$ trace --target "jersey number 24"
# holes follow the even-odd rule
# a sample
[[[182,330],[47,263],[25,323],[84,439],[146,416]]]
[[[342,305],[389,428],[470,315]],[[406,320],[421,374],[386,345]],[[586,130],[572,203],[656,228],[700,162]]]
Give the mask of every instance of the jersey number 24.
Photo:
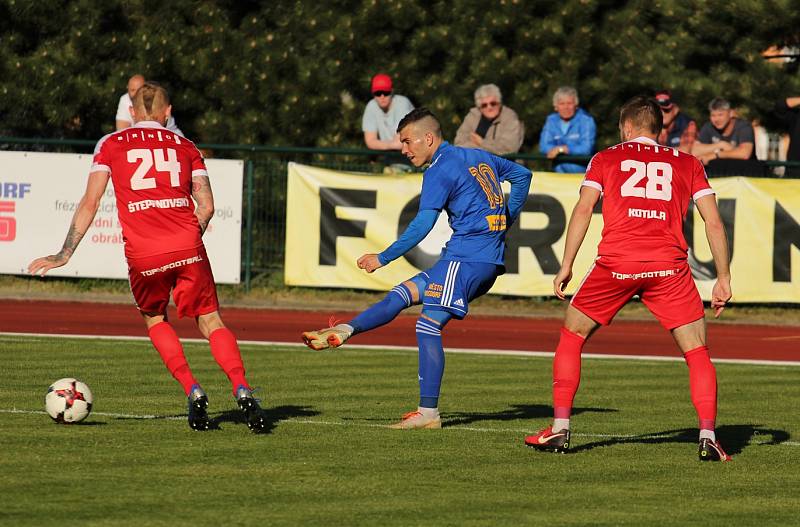
[[[127,159],[129,163],[133,163],[140,162],[132,176],[130,182],[132,190],[139,190],[152,189],[156,187],[156,180],[154,175],[147,177],[151,169],[154,165],[157,172],[168,172],[170,175],[170,183],[172,187],[176,187],[180,186],[180,164],[177,160],[177,155],[175,149],[168,148],[166,149],[132,149],[127,152]]]

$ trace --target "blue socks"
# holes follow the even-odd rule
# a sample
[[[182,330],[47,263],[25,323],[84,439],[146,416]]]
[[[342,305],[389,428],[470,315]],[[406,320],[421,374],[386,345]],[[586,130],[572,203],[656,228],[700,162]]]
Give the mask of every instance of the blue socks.
[[[361,313],[348,323],[353,329],[353,335],[370,330],[388,323],[392,320],[404,309],[412,305],[412,299],[410,290],[403,284],[399,284],[392,289],[381,301],[371,306]]]
[[[445,326],[452,316],[449,312],[424,309],[416,325],[416,332],[419,351],[419,368],[418,372],[420,392],[420,407],[429,408],[437,408],[440,390],[444,369],[445,359],[441,336],[441,329]]]

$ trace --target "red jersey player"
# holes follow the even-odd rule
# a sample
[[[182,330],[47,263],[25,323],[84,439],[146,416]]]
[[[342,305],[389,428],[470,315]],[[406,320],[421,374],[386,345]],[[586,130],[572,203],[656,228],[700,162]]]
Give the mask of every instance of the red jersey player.
[[[562,452],[569,448],[569,422],[574,397],[580,381],[580,355],[584,343],[599,325],[607,325],[627,301],[636,294],[672,336],[683,353],[689,370],[691,397],[699,418],[700,437],[699,456],[701,460],[722,461],[730,460],[716,439],[714,431],[717,405],[716,374],[705,344],[704,308],[687,262],[687,246],[681,227],[691,198],[705,222],[707,236],[717,272],[717,280],[713,288],[711,306],[718,318],[731,296],[728,244],[714,195],[702,165],[696,158],[672,148],[659,146],[655,140],[662,127],[662,114],[656,102],[644,97],[634,97],[621,108],[619,124],[622,142],[595,155],[587,168],[580,195],[569,222],[562,267],[554,279],[554,293],[563,300],[565,287],[572,278],[572,265],[589,226],[594,206],[602,196],[603,230],[597,258],[568,306],[553,364],[554,423],[524,440],[527,445],[542,450]]]
[[[165,88],[153,83],[145,83],[135,94],[131,110],[135,125],[103,137],[97,144],[85,193],[74,215],[65,241],[59,253],[34,260],[28,267],[29,273],[43,275],[49,270],[66,264],[91,224],[109,179],[113,180],[119,217],[122,227],[131,289],[136,303],[145,321],[151,341],[172,374],[182,385],[187,396],[189,425],[196,430],[206,430],[210,427],[207,412],[208,399],[190,370],[177,335],[167,320],[167,308],[171,292],[180,317],[194,316],[202,335],[209,340],[212,355],[231,381],[237,402],[252,432],[265,430],[266,422],[248,384],[235,335],[222,323],[212,272],[201,237],[214,213],[213,197],[204,161],[194,144],[163,127],[172,111]]]

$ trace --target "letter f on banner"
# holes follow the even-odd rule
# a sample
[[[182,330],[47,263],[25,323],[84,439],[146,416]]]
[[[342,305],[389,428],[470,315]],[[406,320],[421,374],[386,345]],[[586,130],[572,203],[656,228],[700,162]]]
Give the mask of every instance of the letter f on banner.
[[[336,214],[337,207],[360,208],[375,208],[377,191],[344,189],[320,187],[319,191],[320,203],[320,232],[319,265],[336,265],[337,260],[336,249],[337,237],[365,237],[366,220],[355,220],[339,219]]]

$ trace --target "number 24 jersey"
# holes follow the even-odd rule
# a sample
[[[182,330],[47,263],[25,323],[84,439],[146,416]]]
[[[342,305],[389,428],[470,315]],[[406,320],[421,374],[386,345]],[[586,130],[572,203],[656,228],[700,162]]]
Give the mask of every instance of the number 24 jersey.
[[[192,142],[173,133],[156,122],[142,121],[131,127],[106,135],[96,145],[91,171],[110,171],[115,192],[117,207],[125,244],[126,258],[139,258],[199,247],[202,243],[199,224],[194,214],[195,206],[191,194],[192,176],[207,176],[207,171],[201,154]]]
[[[598,247],[598,256],[611,258],[620,261],[673,261],[686,260],[688,247],[682,229],[690,199],[697,200],[714,192],[709,183],[703,165],[693,156],[669,147],[660,146],[649,138],[643,137],[613,146],[595,155],[590,162],[582,185],[597,189],[603,193],[602,210],[604,224],[601,241]]]

